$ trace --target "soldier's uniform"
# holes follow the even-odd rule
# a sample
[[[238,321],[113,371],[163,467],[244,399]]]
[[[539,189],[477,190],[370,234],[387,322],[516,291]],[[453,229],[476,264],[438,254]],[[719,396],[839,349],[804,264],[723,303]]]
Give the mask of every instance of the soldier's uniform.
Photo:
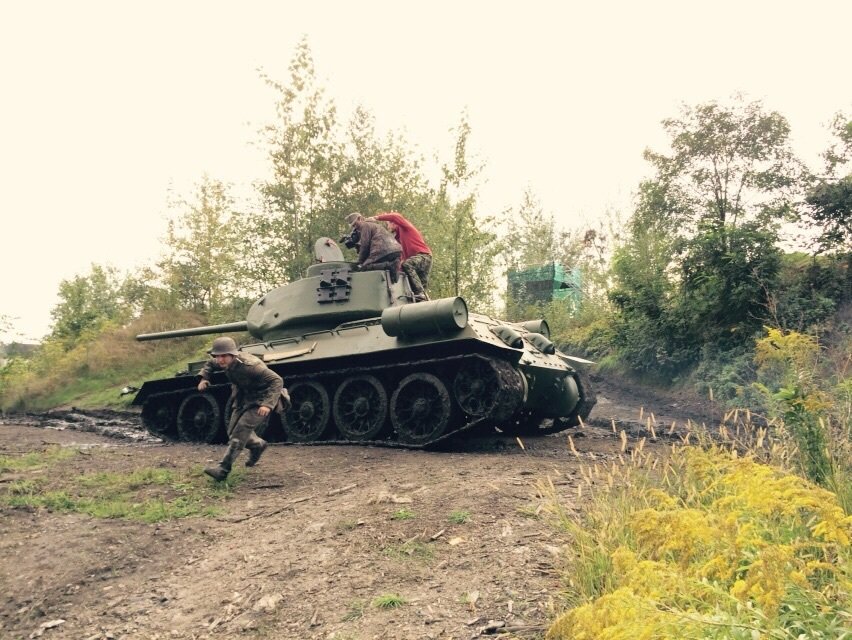
[[[250,455],[246,465],[254,466],[267,446],[266,442],[256,435],[255,431],[268,421],[270,415],[260,416],[256,410],[263,405],[274,411],[282,400],[283,382],[282,378],[268,368],[261,359],[251,354],[236,352],[232,363],[224,371],[232,386],[231,401],[233,407],[227,430],[229,440],[227,452],[218,466],[205,469],[205,473],[217,479],[224,479],[229,473],[234,462],[244,447],[249,449]],[[199,374],[202,379],[211,381],[214,372],[223,370],[213,358],[204,365]]]

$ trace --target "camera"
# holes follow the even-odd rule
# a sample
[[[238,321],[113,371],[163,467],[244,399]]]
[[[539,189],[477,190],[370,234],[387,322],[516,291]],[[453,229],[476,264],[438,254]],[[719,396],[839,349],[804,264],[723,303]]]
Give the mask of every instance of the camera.
[[[356,228],[352,228],[348,235],[345,235],[340,238],[339,242],[343,243],[346,248],[351,249],[355,248],[359,244],[360,240],[360,233]]]

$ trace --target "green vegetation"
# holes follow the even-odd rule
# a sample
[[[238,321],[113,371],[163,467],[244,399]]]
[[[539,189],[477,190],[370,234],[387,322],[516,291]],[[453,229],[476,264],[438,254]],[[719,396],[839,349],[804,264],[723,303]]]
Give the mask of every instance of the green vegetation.
[[[355,600],[349,604],[347,612],[341,621],[353,621],[362,617],[367,604],[364,600]]]
[[[42,452],[33,452],[16,456],[0,456],[0,473],[7,471],[16,471],[38,469],[48,467],[59,461],[66,460],[74,457],[79,454],[77,450],[57,447],[52,447]]]
[[[471,518],[470,512],[466,510],[455,510],[450,514],[448,519],[450,523],[455,524],[463,524],[469,522]]]
[[[235,470],[224,483],[214,483],[201,473],[200,467],[187,472],[179,472],[158,468],[141,468],[122,474],[103,472],[79,475],[76,468],[82,454],[76,449],[50,448],[46,452],[0,457],[0,471],[29,471],[50,469],[50,474],[41,474],[30,478],[16,479],[0,490],[0,504],[12,507],[83,513],[96,518],[120,518],[151,523],[183,517],[216,515],[219,511],[217,504],[231,495],[244,473],[241,469]],[[86,457],[96,456],[106,463],[110,454],[102,451],[89,451]]]
[[[751,433],[751,448],[738,455],[744,441],[740,437],[729,447],[677,447],[664,462],[637,452],[619,465],[584,470],[585,488],[592,496],[582,516],[573,517],[557,502],[552,486],[546,487],[556,524],[570,536],[571,557],[565,575],[568,610],[557,618],[547,633],[547,639],[656,637],[663,638],[840,638],[847,629],[852,605],[852,517],[845,512],[834,494],[782,469],[796,455],[786,439],[770,440],[766,432],[742,422],[723,429],[720,435]]]
[[[204,176],[193,195],[174,199],[163,260],[128,275],[100,265],[60,284],[51,333],[33,356],[13,355],[0,371],[0,410],[41,409],[60,405],[125,407],[131,396],[119,397],[121,386],[170,375],[203,356],[207,337],[145,343],[132,340],[139,333],[243,319],[249,304],[270,289],[299,277],[309,263],[315,238],[340,235],[347,212],[401,211],[420,228],[434,252],[430,297],[463,295],[472,309],[517,320],[547,317],[555,344],[597,360],[600,371],[639,376],[643,382],[697,392],[728,412],[721,432],[734,440],[730,449],[676,450],[669,461],[655,465],[635,456],[623,466],[585,471],[594,499],[582,520],[559,516],[577,551],[567,582],[571,609],[554,624],[549,637],[836,638],[849,626],[849,519],[852,503],[852,118],[837,112],[828,131],[822,167],[807,167],[793,152],[787,118],[743,97],[686,106],[662,123],[669,144],[644,153],[652,172],[637,188],[631,211],[611,211],[593,226],[564,231],[529,190],[500,216],[484,215],[477,196],[481,165],[471,152],[474,128],[463,113],[436,181],[401,135],[378,136],[373,115],[359,107],[345,123],[319,83],[306,41],[297,46],[287,81],[262,78],[276,94],[276,119],[264,128],[271,177],[258,185],[262,206],[246,211],[220,181]],[[147,520],[206,513],[240,481],[238,471],[220,486],[204,480],[199,470],[181,477],[160,469],[140,469],[126,477],[27,474],[41,468],[63,469],[78,453],[53,451],[0,459],[0,468],[25,475],[0,489],[2,504]],[[580,305],[514,299],[503,290],[504,272],[557,262],[582,274]],[[412,540],[383,550],[392,558],[431,560],[432,546]],[[784,234],[790,227],[810,229],[813,244]],[[456,510],[449,521],[462,525],[471,514]],[[415,513],[401,508],[390,519],[411,520]],[[0,315],[0,329],[12,330],[10,318]]]
[[[408,603],[402,596],[395,594],[384,594],[379,596],[378,596],[372,600],[372,607],[383,609],[391,609],[400,607]]]
[[[425,562],[431,561],[434,557],[434,550],[432,546],[415,540],[405,542],[385,547],[384,554],[391,558],[407,561],[414,560]]]

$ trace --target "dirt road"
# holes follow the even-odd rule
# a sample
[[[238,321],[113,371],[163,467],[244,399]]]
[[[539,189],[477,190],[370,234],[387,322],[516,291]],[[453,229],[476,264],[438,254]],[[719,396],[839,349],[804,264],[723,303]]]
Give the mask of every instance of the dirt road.
[[[564,504],[578,508],[579,466],[618,455],[622,442],[610,429],[611,419],[636,437],[645,425],[655,399],[602,385],[591,425],[572,431],[579,458],[567,446],[567,433],[525,441],[523,450],[513,439],[493,437],[447,451],[431,452],[359,447],[277,445],[269,448],[260,465],[247,471],[216,517],[193,517],[152,524],[39,509],[0,507],[0,638],[213,638],[244,637],[340,640],[503,637],[539,638],[559,607],[560,569],[568,540],[543,519],[536,485],[550,477]],[[145,467],[184,469],[218,459],[223,447],[130,442],[74,430],[45,429],[8,420],[0,426],[0,457],[42,450],[52,443],[98,453],[74,457],[72,473],[126,472]],[[672,420],[696,419],[698,414],[676,400],[656,398],[658,430]],[[0,474],[0,493],[22,474]]]

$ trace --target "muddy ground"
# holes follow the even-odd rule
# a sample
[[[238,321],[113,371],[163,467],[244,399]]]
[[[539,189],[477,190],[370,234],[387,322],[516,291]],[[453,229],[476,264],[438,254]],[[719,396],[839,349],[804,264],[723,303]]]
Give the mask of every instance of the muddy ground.
[[[623,445],[610,423],[628,432],[632,441],[647,435],[648,419],[653,415],[658,442],[647,445],[665,448],[673,420],[679,433],[688,421],[713,422],[713,406],[681,397],[663,396],[597,378],[599,401],[587,426],[557,435],[524,440],[522,449],[513,438],[490,437],[436,452],[366,447],[273,445],[256,468],[248,470],[218,516],[185,518],[153,524],[23,508],[0,507],[0,638],[164,638],[401,639],[542,638],[548,623],[562,606],[560,591],[567,538],[542,517],[543,501],[536,486],[549,478],[568,509],[583,509],[577,494],[580,466],[617,456]],[[105,470],[126,472],[143,467],[180,469],[218,460],[223,446],[150,443],[136,428],[136,416],[59,412],[50,416],[6,416],[0,423],[0,456],[17,455],[58,445],[105,453],[74,458],[80,474]],[[376,598],[397,595],[405,602],[397,608],[380,608]],[[0,492],[21,473],[0,474]],[[571,433],[579,456],[569,450],[566,438]],[[470,516],[463,522],[452,521],[459,513]]]

